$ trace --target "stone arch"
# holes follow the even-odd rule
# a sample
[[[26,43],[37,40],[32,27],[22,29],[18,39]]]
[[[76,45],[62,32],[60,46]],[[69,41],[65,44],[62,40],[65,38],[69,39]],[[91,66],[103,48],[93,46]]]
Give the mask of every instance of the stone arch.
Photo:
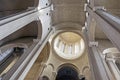
[[[63,79],[61,80],[69,79],[74,80],[72,79],[76,80],[79,80],[79,74],[77,69],[75,68],[77,67],[72,64],[64,64],[60,66],[57,72],[56,80],[58,80]]]
[[[79,68],[73,64],[69,63],[63,63],[65,64],[61,64],[57,69],[56,72],[58,72],[60,68],[65,67],[63,66],[68,66],[73,67],[79,74]]]
[[[54,26],[56,30],[82,30],[82,25],[77,23],[71,22],[64,22],[56,24]],[[74,25],[74,29],[73,27]]]

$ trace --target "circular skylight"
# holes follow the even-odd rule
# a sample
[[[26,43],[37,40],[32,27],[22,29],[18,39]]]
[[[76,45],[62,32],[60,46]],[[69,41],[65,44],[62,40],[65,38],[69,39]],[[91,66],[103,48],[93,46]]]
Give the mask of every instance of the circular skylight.
[[[54,43],[54,49],[58,56],[59,56],[65,59],[69,59],[70,60],[75,59],[79,57],[83,54],[85,47],[84,41],[82,37],[79,35],[73,32],[65,32],[60,34],[55,38]]]

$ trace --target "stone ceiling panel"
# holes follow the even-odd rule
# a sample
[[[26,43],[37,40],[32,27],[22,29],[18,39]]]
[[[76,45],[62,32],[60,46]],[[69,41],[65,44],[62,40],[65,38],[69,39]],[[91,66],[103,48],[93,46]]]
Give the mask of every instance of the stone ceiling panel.
[[[85,20],[85,15],[84,8],[85,0],[53,0],[53,5],[54,7],[52,21],[53,21],[53,25],[58,25],[56,24],[67,22],[78,23],[82,25],[83,26],[84,26]]]

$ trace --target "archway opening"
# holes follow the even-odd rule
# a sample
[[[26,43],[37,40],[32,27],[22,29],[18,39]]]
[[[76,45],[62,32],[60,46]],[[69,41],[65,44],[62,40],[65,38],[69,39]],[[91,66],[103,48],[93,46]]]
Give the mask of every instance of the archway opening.
[[[59,69],[57,73],[56,80],[86,80],[83,78],[79,78],[79,74],[78,74],[77,70],[72,67],[68,66],[63,66],[63,67]]]

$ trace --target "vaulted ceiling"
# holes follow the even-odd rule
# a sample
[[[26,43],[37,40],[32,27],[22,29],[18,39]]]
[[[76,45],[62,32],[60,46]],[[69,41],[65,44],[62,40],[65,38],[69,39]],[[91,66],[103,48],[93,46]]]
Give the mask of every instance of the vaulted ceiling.
[[[79,27],[82,28],[85,24],[86,19],[85,15],[84,6],[86,2],[87,4],[87,0],[52,0],[53,5],[53,9],[54,9],[52,12],[52,24],[55,26],[61,24],[63,24],[59,27],[71,27],[71,26],[75,28],[76,26],[72,24],[79,24]],[[115,0],[117,1],[113,0],[94,0],[94,5],[96,6],[100,6],[105,7],[105,8],[108,12],[114,14],[112,15],[120,16],[120,4],[119,6],[120,0]],[[107,39],[107,38],[103,32],[101,31],[99,27],[101,26],[98,24],[97,23],[96,28],[95,35],[97,39]]]
[[[53,23],[53,25],[57,25],[57,24],[69,22],[74,23],[80,24],[80,25],[84,26],[85,20],[84,3],[85,5],[86,0],[52,0],[53,6],[54,7],[52,19]]]

